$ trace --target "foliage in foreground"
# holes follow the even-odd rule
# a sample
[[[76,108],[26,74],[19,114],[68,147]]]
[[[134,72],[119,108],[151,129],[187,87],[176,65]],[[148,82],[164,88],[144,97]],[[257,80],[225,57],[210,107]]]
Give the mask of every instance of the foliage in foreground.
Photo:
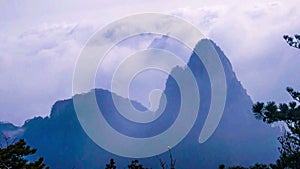
[[[275,102],[268,102],[266,103],[258,102],[254,104],[252,109],[256,119],[261,120],[267,124],[278,123],[278,122],[285,126],[286,129],[284,135],[278,138],[279,143],[280,141],[281,147],[279,148],[280,156],[276,162],[276,164],[264,165],[266,164],[257,164],[254,166],[247,168],[239,166],[231,167],[227,169],[300,169],[300,106],[296,104],[300,102],[300,92],[296,91],[288,86],[287,91],[290,94],[294,101],[287,104],[286,103],[282,103],[277,106]],[[300,49],[300,35],[297,34],[292,37],[288,35],[284,35],[283,37],[289,45],[295,48]],[[220,165],[218,169],[225,169],[225,165]]]
[[[226,168],[227,169],[270,169],[270,167],[268,165],[264,164],[254,164],[256,165],[252,166],[245,168],[247,167],[235,166]],[[221,165],[220,164],[219,169],[225,169],[225,166],[226,165]]]
[[[147,169],[149,168],[144,168],[143,165],[139,164],[139,161],[137,160],[133,160],[129,166],[128,164],[128,169]],[[117,169],[116,163],[115,163],[114,159],[110,159],[110,163],[108,165],[107,163],[105,169]]]
[[[160,167],[161,169],[175,169],[176,159],[174,159],[172,154],[171,149],[169,149],[169,153],[170,163],[168,166],[164,160],[159,157],[157,157],[159,161]],[[126,166],[129,168],[127,169],[152,169],[150,168],[145,168],[141,163],[140,165],[138,160],[133,160],[130,165]],[[110,162],[107,164],[106,165],[105,169],[117,169],[116,163],[115,163],[114,159],[110,159]],[[170,168],[169,167],[170,165]]]
[[[284,35],[283,37],[289,45],[295,48],[296,48],[300,49],[300,35],[296,34],[296,35],[293,36],[295,37],[292,37],[288,35]]]
[[[287,88],[288,93],[291,95],[294,101],[287,104],[285,103],[277,105],[273,102],[269,102],[266,104],[258,102],[253,107],[253,111],[257,119],[260,119],[269,124],[279,122],[283,122],[286,127],[286,130],[284,135],[278,138],[279,142],[281,143],[281,147],[279,148],[280,154],[280,158],[276,161],[276,165],[272,165],[274,169],[281,168],[279,169],[290,168],[300,168],[300,106],[296,104],[300,102],[300,92],[295,91],[291,88]]]
[[[284,125],[286,129],[284,135],[278,138],[281,145],[279,149],[280,155],[279,159],[276,162],[276,164],[264,165],[266,164],[257,164],[248,168],[242,167],[241,166],[229,167],[228,169],[300,169],[300,105],[296,104],[300,102],[300,92],[295,91],[291,88],[287,88],[287,92],[290,94],[294,101],[287,104],[283,103],[278,105],[274,102],[266,102],[268,103],[257,102],[253,107],[253,112],[256,119],[261,120],[266,123],[269,124],[280,122]],[[220,165],[219,168],[221,169],[225,169],[225,165]]]
[[[26,145],[26,143],[24,139],[20,139],[19,141],[13,140],[11,143],[9,137],[4,136],[4,143],[5,145],[0,144],[0,168],[3,169],[39,169],[50,168],[45,166],[47,165],[45,164],[44,163],[43,158],[39,158],[37,161],[29,162],[26,158],[26,156],[32,155],[36,153],[37,149],[32,149],[30,146]]]

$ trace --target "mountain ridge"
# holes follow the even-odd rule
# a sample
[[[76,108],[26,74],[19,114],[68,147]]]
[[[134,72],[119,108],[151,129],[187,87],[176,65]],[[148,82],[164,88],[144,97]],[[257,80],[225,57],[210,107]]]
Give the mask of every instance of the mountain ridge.
[[[277,130],[258,121],[253,116],[251,111],[252,101],[233,71],[230,62],[221,49],[214,42],[209,41],[216,48],[224,68],[228,89],[224,113],[221,122],[213,135],[203,144],[198,144],[198,137],[202,128],[207,115],[210,104],[211,92],[209,78],[204,66],[198,56],[193,52],[190,57],[187,65],[192,71],[199,86],[199,92],[202,99],[200,105],[198,116],[195,124],[187,136],[177,145],[172,150],[174,157],[178,160],[177,164],[178,168],[212,168],[216,168],[219,164],[234,165],[248,165],[257,162],[262,162],[269,163],[274,162],[278,155],[276,138]],[[75,166],[77,168],[98,168],[105,165],[111,158],[115,158],[117,162],[118,166],[125,166],[130,163],[130,159],[114,155],[104,150],[93,142],[86,134],[80,125],[75,112],[72,98],[55,102],[51,110],[50,115],[44,118],[39,117],[26,121],[22,127],[24,130],[21,136],[27,140],[28,144],[38,149],[37,156],[41,156],[45,157],[45,161],[53,168],[70,168]],[[136,130],[137,123],[121,122],[116,120],[117,114],[114,107],[111,103],[111,92],[101,89],[93,90],[97,97],[98,104],[102,105],[103,112],[106,117],[111,118],[110,124],[115,126],[116,130],[126,135],[138,137],[148,137],[159,133],[171,125],[173,120],[177,117],[175,113],[162,117],[152,124],[157,124],[164,121],[164,125],[156,125],[139,127],[143,131]],[[180,104],[180,92],[175,80],[170,75],[167,80],[164,92],[169,101],[166,107],[166,112],[175,112]],[[153,168],[158,167],[158,162],[155,157],[150,158],[140,159],[141,163]],[[171,52],[177,49],[176,45],[167,43],[160,47]],[[184,68],[178,67],[173,69],[172,73],[176,71],[180,73],[186,70]],[[195,48],[201,48],[201,43],[207,43],[208,40],[198,42]],[[160,154],[163,159],[168,159],[168,153]],[[160,41],[155,41],[156,47],[160,46]],[[126,124],[125,130],[122,124]],[[108,112],[114,112],[110,115]]]

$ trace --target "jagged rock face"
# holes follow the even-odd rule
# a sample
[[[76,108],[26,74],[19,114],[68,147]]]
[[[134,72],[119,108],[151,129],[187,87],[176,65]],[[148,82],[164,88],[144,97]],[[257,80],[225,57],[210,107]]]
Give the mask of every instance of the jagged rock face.
[[[274,162],[278,155],[277,148],[278,144],[276,138],[278,134],[276,130],[255,119],[251,111],[252,102],[246,91],[236,77],[229,61],[219,47],[217,47],[214,43],[207,40],[203,40],[195,47],[201,49],[202,43],[212,43],[215,47],[219,55],[224,68],[227,82],[227,97],[224,114],[218,127],[213,135],[203,144],[198,144],[198,138],[208,112],[210,105],[211,91],[209,78],[203,64],[199,58],[193,52],[187,64],[192,71],[196,79],[199,89],[201,100],[198,117],[195,124],[188,135],[176,146],[172,149],[173,155],[177,160],[176,166],[183,169],[216,168],[219,164],[234,165],[242,164],[247,165],[259,162],[263,162],[267,163]],[[54,168],[103,168],[110,158],[115,158],[120,169],[130,163],[131,159],[120,157],[107,152],[95,144],[84,132],[79,123],[74,110],[72,98],[68,100],[59,101],[54,104],[50,116],[46,118],[37,118],[27,121],[22,128],[24,130],[22,135],[32,147],[38,148],[37,156],[43,156],[47,164]],[[180,103],[180,93],[179,88],[175,80],[170,75],[167,80],[164,92],[168,101],[163,115],[153,122],[149,124],[139,124],[126,120],[119,114],[114,106],[111,95],[116,95],[110,92],[102,89],[93,90],[96,94],[99,106],[108,122],[118,131],[126,135],[143,138],[156,135],[162,132],[170,126],[176,118]],[[164,36],[161,40],[157,39],[153,41],[152,47],[161,48],[174,52],[179,49],[174,43],[168,43]],[[159,163],[156,157],[140,159],[141,163],[153,168],[159,168]],[[171,73],[184,73],[185,68],[175,67]],[[134,101],[135,107],[142,110],[147,109],[140,104]],[[160,156],[168,161],[168,154],[164,153]],[[117,97],[121,100],[126,98]],[[77,97],[84,97],[84,95]]]

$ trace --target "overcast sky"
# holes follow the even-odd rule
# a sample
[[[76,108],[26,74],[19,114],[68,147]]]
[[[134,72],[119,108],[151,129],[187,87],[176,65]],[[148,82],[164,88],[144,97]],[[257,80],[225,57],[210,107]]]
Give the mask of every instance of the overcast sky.
[[[0,0],[0,105],[0,121],[8,121],[20,125],[27,119],[36,116],[48,116],[51,108],[55,101],[70,98],[72,94],[72,76],[77,57],[85,43],[94,32],[103,26],[117,19],[134,14],[146,12],[155,12],[175,15],[187,20],[199,28],[205,35],[213,40],[220,46],[232,63],[234,71],[253,101],[272,101],[285,102],[291,100],[284,89],[289,85],[300,90],[300,79],[298,73],[298,68],[300,64],[300,50],[289,47],[281,37],[285,34],[291,34],[300,33],[300,12],[298,8],[300,0],[272,1],[254,1],[248,2],[235,0],[215,1],[198,0],[185,2],[177,0],[168,2],[156,0],[142,2],[137,0],[113,1],[95,1],[87,2],[79,0],[68,0],[63,2],[59,0],[43,1],[25,0],[21,1],[13,0]]]

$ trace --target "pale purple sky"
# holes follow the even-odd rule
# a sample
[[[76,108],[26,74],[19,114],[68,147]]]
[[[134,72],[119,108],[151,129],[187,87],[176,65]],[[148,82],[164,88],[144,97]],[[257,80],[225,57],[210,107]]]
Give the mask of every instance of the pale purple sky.
[[[175,15],[187,20],[196,26],[208,37],[212,39],[220,46],[232,63],[234,71],[248,93],[254,101],[267,101],[272,100],[280,102],[290,101],[289,95],[284,91],[288,85],[300,90],[300,80],[298,73],[298,68],[300,64],[300,51],[289,47],[282,38],[283,34],[291,34],[300,33],[300,11],[296,7],[300,4],[300,0],[274,1],[255,1],[247,2],[235,0],[217,1],[199,0],[183,2],[178,0],[166,2],[162,2],[158,0],[146,1],[129,0],[125,1],[94,1],[86,2],[78,0],[56,1],[40,1],[26,0],[22,1],[12,0],[0,0],[0,111],[0,121],[8,121],[20,125],[27,119],[36,116],[45,116],[49,115],[51,107],[56,100],[71,98],[72,92],[72,76],[77,57],[85,43],[94,32],[103,26],[117,19],[134,14],[146,12],[155,12]]]

